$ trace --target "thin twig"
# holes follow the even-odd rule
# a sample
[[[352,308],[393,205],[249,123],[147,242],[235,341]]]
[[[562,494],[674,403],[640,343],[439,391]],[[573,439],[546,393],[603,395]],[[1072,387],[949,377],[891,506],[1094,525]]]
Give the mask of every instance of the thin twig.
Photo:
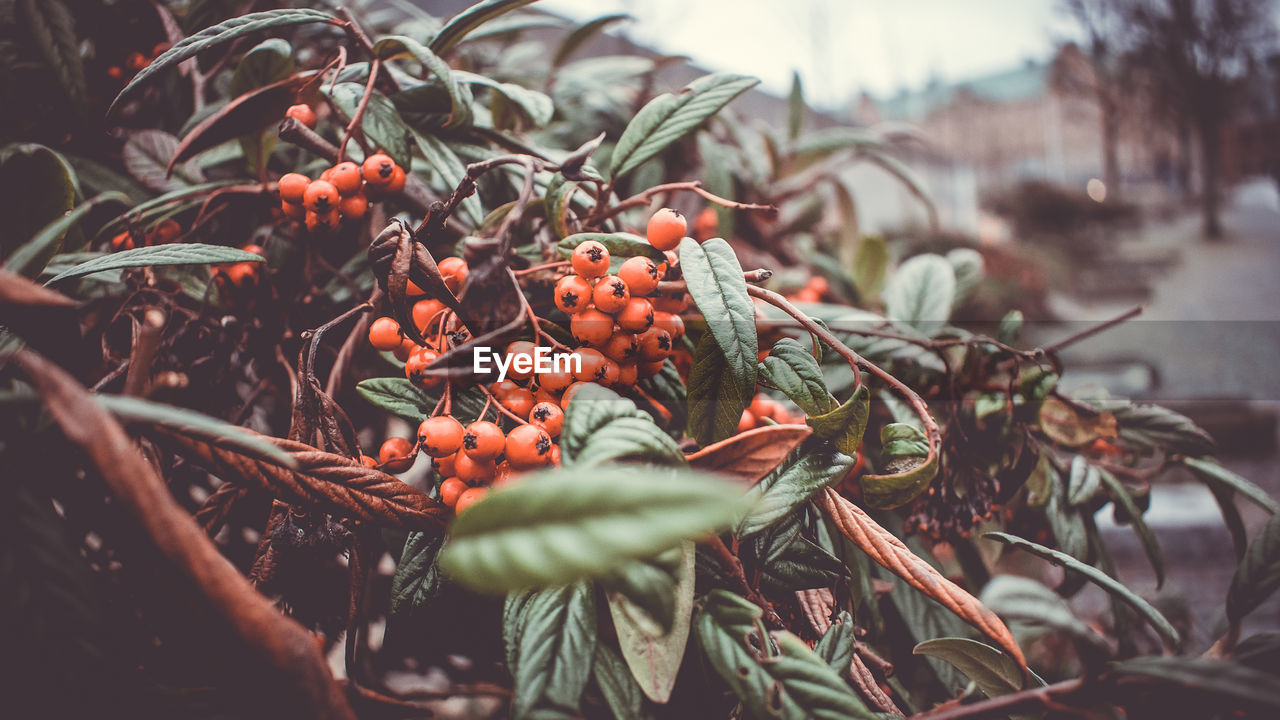
[[[592,215],[586,222],[590,228],[631,208],[646,206],[656,195],[668,192],[679,191],[693,192],[713,203],[730,209],[760,211],[774,217],[778,211],[777,206],[736,202],[715,195],[704,189],[700,181],[686,181],[657,185],[622,201],[615,205]]]
[[[138,396],[143,394],[149,381],[156,353],[159,347],[167,317],[164,311],[157,308],[150,308],[144,314],[142,320],[138,323],[136,336],[123,389],[123,395]]]
[[[1142,313],[1144,309],[1142,306],[1136,306],[1111,319],[1062,339],[1044,348],[1045,353],[1054,353],[1128,320]]]
[[[911,720],[959,720],[963,718],[974,718],[997,715],[1009,715],[1014,709],[1048,708],[1064,696],[1072,695],[1082,690],[1085,686],[1084,679],[1074,679],[1046,686],[1033,688],[973,703],[953,706],[938,710],[928,711],[911,716]]]
[[[372,63],[368,80],[360,101],[345,131],[338,149],[339,161],[345,157],[345,151],[348,143],[356,131],[362,131],[362,121],[373,93],[382,63],[380,59],[375,58]],[[357,142],[367,150],[367,146],[363,141],[363,132],[357,138]]]

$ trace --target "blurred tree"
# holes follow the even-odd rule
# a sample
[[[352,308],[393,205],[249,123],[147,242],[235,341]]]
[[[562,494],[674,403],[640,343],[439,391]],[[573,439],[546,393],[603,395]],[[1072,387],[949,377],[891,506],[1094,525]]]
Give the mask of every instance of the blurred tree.
[[[1064,0],[1064,8],[1077,20],[1085,34],[1085,44],[1082,48],[1089,65],[1086,69],[1065,59],[1075,57],[1069,54],[1059,55],[1064,60],[1054,64],[1051,80],[1060,88],[1066,91],[1093,97],[1099,106],[1103,156],[1103,178],[1109,199],[1120,200],[1121,182],[1118,159],[1118,136],[1121,117],[1120,106],[1121,94],[1127,91],[1122,76],[1124,69],[1121,56],[1126,21],[1121,0]]]
[[[1239,99],[1242,82],[1275,47],[1273,0],[1121,0],[1131,44],[1130,59],[1149,74],[1156,101],[1195,133],[1200,146],[1201,193],[1204,235],[1212,240],[1220,237],[1221,141],[1225,123]]]

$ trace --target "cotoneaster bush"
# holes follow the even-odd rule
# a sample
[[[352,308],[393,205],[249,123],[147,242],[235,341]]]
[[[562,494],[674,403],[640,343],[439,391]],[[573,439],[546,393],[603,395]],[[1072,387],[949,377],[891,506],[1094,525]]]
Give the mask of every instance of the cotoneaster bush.
[[[519,10],[528,0],[486,0],[445,21],[416,9],[274,8],[237,16],[219,2],[70,4],[17,0],[2,21],[30,32],[4,46],[18,58],[13,84],[38,100],[5,111],[19,141],[0,151],[8,217],[0,276],[4,573],[8,700],[26,716],[85,716],[105,708],[135,716],[783,718],[1030,716],[1269,717],[1280,709],[1273,634],[1241,638],[1243,621],[1277,586],[1277,501],[1213,460],[1213,440],[1186,418],[1157,406],[1059,393],[1059,351],[1109,324],[1038,349],[1020,344],[1021,315],[1011,311],[992,338],[948,322],[983,279],[982,257],[972,249],[895,259],[883,240],[858,233],[856,203],[840,173],[853,162],[873,162],[929,204],[919,185],[877,132],[849,127],[806,132],[798,82],[786,130],[762,127],[729,107],[756,79],[718,72],[654,97],[664,61],[579,52],[615,15],[548,37],[549,18]],[[1217,497],[1240,560],[1219,627],[1189,629],[1217,639],[1206,653],[1153,603],[1123,585],[1093,517],[1106,508],[1136,533],[1160,582],[1169,562],[1143,518],[1156,476],[1173,465],[1190,470]],[[1109,593],[1111,613],[1099,624],[1077,617],[1066,601],[1091,584]],[[1274,519],[1247,538],[1237,500],[1258,505]]]

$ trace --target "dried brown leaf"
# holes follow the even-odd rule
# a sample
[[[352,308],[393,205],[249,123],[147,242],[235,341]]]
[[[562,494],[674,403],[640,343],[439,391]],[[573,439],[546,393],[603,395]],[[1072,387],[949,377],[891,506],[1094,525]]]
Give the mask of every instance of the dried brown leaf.
[[[1009,630],[999,618],[972,595],[943,576],[927,562],[916,555],[897,538],[877,523],[861,509],[828,487],[815,498],[840,531],[879,564],[897,575],[909,584],[943,605],[989,637],[1027,672],[1025,658]]]
[[[173,499],[165,485],[119,424],[75,379],[33,351],[21,350],[12,359],[31,378],[53,418],[69,441],[87,454],[120,504],[133,515],[161,554],[199,589],[213,610],[226,621],[231,636],[245,651],[244,661],[226,669],[244,684],[243,692],[261,707],[289,708],[299,716],[339,720],[354,720],[354,715],[309,632],[297,623],[281,615],[267,599],[255,592],[244,577],[226,560],[185,510]]]
[[[813,432],[808,425],[773,425],[750,430],[711,445],[686,457],[691,466],[697,469],[720,473],[750,481],[754,483],[779,466],[781,462]]]
[[[322,452],[304,443],[275,438],[268,440],[294,457],[297,468],[291,469],[242,454],[236,448],[219,446],[204,439],[182,435],[165,428],[156,428],[153,435],[158,441],[227,482],[261,490],[289,504],[307,508],[318,508],[335,515],[371,523],[379,527],[420,530],[439,530],[447,523],[448,509],[423,492],[386,473],[333,453]]]

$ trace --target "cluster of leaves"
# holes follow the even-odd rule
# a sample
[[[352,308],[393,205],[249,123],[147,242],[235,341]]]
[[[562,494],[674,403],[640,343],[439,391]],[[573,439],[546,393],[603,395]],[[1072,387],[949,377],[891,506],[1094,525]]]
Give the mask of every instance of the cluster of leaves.
[[[956,698],[950,716],[1074,706],[1205,708],[1216,714],[1276,711],[1273,635],[1239,639],[1242,620],[1280,584],[1280,508],[1266,493],[1213,460],[1213,441],[1188,419],[1160,407],[1058,393],[1058,348],[1018,349],[1020,316],[1010,313],[993,339],[948,322],[983,277],[981,256],[970,250],[902,259],[892,273],[887,243],[858,233],[856,206],[840,172],[855,160],[873,162],[928,201],[883,134],[848,127],[806,132],[803,94],[796,84],[785,134],[755,127],[725,108],[757,81],[720,72],[651,99],[665,59],[578,55],[617,15],[570,29],[551,50],[543,35],[557,21],[521,10],[531,0],[486,0],[443,22],[405,4],[409,17],[360,24],[349,12],[283,8],[230,18],[222,3],[144,4],[170,47],[137,73],[102,111],[123,128],[121,144],[8,145],[0,156],[9,223],[0,242],[0,382],[6,518],[0,564],[20,695],[56,715],[109,699],[142,715],[298,712],[322,718],[440,706],[391,696],[387,675],[426,664],[448,669],[444,697],[508,698],[513,717],[859,717],[917,712]],[[477,333],[522,326],[527,305],[548,334],[566,336],[548,298],[554,263],[589,236],[620,258],[654,251],[630,232],[657,195],[694,213],[707,195],[776,207],[776,213],[745,212],[741,203],[715,202],[679,248],[681,279],[695,307],[682,357],[631,389],[582,388],[568,408],[560,441],[564,466],[496,490],[447,527],[434,472],[395,478],[360,463],[360,443],[385,434],[389,416],[417,422],[442,401],[398,377],[393,359],[362,351],[360,324],[338,344],[325,334],[383,300],[404,320],[406,283],[441,283],[418,257],[465,256],[472,270],[462,296],[443,291]],[[1155,476],[1175,464],[1192,471],[1217,497],[1241,561],[1225,603],[1224,633],[1207,657],[1190,657],[1178,627],[1119,580],[1093,516],[1107,506],[1136,532],[1161,582],[1165,560],[1143,516]],[[321,238],[280,217],[271,177],[331,166],[350,133],[355,157],[380,147],[410,173],[408,186],[360,223]],[[81,103],[100,40],[56,2],[18,2],[17,19],[58,30],[34,36],[69,103]],[[804,412],[806,423],[738,430],[739,420],[760,389]],[[1003,545],[1065,568],[1058,585],[992,571]],[[1091,582],[1114,600],[1106,631],[1076,616],[1066,601]],[[182,225],[181,243],[110,252],[108,238],[123,232],[139,236],[166,219]],[[344,629],[347,691],[336,685],[304,629],[319,631],[330,648]],[[819,302],[792,303],[777,293],[811,272],[829,280]],[[279,120],[297,99],[323,109],[318,133]],[[1273,516],[1250,543],[1235,500],[1238,494]],[[261,281],[246,288],[225,283],[224,264],[262,263]],[[1026,650],[1048,633],[1067,641],[1069,663],[1032,655]],[[483,416],[487,404],[478,389],[449,396],[455,415]],[[742,265],[779,269],[765,288]],[[385,619],[385,640],[375,650],[367,628]],[[385,554],[397,559],[390,579],[373,571]]]

